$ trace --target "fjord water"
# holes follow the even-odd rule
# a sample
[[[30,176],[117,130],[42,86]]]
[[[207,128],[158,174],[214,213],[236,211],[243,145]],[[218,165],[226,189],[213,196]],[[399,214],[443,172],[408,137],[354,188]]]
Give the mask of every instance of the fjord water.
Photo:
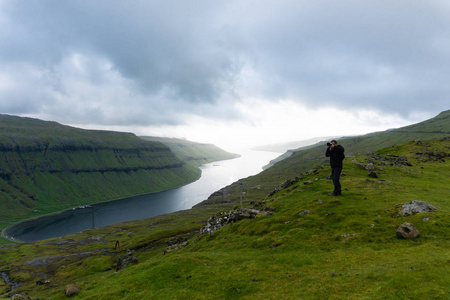
[[[21,223],[8,229],[8,235],[25,242],[29,242],[48,238],[57,237],[85,230],[94,227],[101,227],[121,222],[142,219],[176,211],[188,209],[200,202],[207,199],[212,193],[238,180],[261,172],[263,166],[273,159],[280,155],[280,153],[249,150],[238,151],[242,157],[229,160],[214,162],[200,166],[202,173],[200,179],[190,184],[171,190],[94,204],[83,208],[78,208],[65,211],[59,214],[47,216]]]

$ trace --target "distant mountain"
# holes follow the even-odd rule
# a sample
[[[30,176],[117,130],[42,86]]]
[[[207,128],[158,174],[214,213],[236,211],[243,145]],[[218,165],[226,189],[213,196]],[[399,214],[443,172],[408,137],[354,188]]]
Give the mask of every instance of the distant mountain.
[[[0,114],[0,227],[27,217],[36,216],[86,204],[164,190],[187,184],[199,178],[200,172],[196,165],[187,163],[175,155],[168,146],[158,141],[144,140],[131,133],[79,129],[52,122]],[[223,159],[228,153],[217,150],[217,159]],[[205,160],[215,160],[214,154],[209,154]],[[200,153],[195,153],[196,160],[202,160]],[[234,157],[231,153],[227,157]]]
[[[159,142],[169,147],[175,154],[179,159],[187,163],[190,163],[196,166],[210,162],[234,158],[241,156],[238,154],[234,154],[227,152],[220,148],[212,144],[192,142],[184,139],[157,137],[141,136],[142,139],[150,141]]]
[[[264,151],[277,152],[283,153],[290,150],[295,149],[296,149],[308,146],[312,146],[318,143],[331,139],[331,137],[315,137],[313,138],[299,141],[295,141],[284,143],[270,144],[257,146],[252,148],[252,150]]]

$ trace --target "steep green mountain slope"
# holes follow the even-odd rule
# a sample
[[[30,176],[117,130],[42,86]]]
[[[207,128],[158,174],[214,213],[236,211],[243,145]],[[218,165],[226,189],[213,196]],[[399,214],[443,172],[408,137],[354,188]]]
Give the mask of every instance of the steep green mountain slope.
[[[200,175],[200,171],[195,165],[183,162],[165,144],[155,141],[145,141],[130,133],[78,129],[52,122],[6,115],[0,115],[0,228],[22,219],[85,204],[163,190],[183,185],[196,180]],[[218,151],[217,159],[222,159],[228,154]],[[214,160],[214,154],[210,153],[204,160]],[[229,152],[227,157],[234,157]],[[198,155],[198,161],[203,159]]]
[[[64,290],[69,283],[81,287],[75,299],[447,299],[450,294],[450,251],[450,203],[447,198],[450,193],[450,139],[442,138],[437,140],[415,141],[388,147],[369,154],[347,158],[342,183],[344,190],[343,197],[327,197],[333,185],[328,179],[329,167],[326,163],[315,165],[315,169],[291,179],[285,188],[274,190],[267,170],[241,183],[250,184],[243,200],[244,205],[260,212],[253,220],[244,218],[253,210],[244,210],[240,213],[228,213],[240,200],[238,195],[221,195],[229,200],[217,204],[201,205],[193,209],[144,220],[118,224],[64,237],[31,243],[0,247],[0,272],[7,276],[9,284],[0,284],[0,294],[5,298],[14,293],[25,292],[31,297],[42,299],[65,299]],[[402,204],[421,199],[436,207],[436,211],[401,215]],[[405,222],[413,223],[420,233],[420,237],[413,239],[397,238],[396,229]],[[208,219],[210,224],[228,219],[235,220],[210,234],[201,233]],[[369,177],[365,168],[368,163],[374,163],[378,178]]]
[[[209,144],[193,142],[187,140],[174,138],[154,137],[144,136],[140,138],[151,141],[160,142],[165,145],[169,147],[175,154],[179,159],[187,163],[193,164],[195,166],[215,161],[224,160],[239,157],[239,154],[232,154],[221,149],[213,144]]]
[[[393,145],[399,143],[415,140],[438,138],[446,136],[450,136],[450,109],[441,113],[437,116],[431,119],[412,125],[382,132],[376,132],[360,136],[341,138],[338,142],[345,147],[347,156],[362,154],[372,150]],[[271,162],[270,166],[289,157],[293,160],[304,159],[312,162],[306,166],[307,168],[323,159],[322,155],[324,143],[318,146],[309,146],[295,150],[291,150],[287,152]]]

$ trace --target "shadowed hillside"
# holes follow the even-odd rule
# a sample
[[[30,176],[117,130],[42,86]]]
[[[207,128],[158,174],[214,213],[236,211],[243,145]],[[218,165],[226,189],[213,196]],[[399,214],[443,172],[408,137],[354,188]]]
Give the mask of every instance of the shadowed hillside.
[[[169,147],[160,142],[143,140],[130,133],[80,129],[51,122],[5,115],[0,115],[0,201],[2,209],[0,211],[0,228],[6,225],[27,217],[36,216],[81,205],[168,189],[180,186],[198,179],[200,172],[196,165],[184,162],[173,153]],[[197,157],[199,161],[214,161],[214,154],[210,152],[207,158]],[[218,159],[235,157],[231,154],[221,151]]]

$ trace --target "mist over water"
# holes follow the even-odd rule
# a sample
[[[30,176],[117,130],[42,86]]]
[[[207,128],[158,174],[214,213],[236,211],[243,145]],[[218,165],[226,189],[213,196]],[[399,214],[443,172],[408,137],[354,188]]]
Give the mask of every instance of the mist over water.
[[[234,159],[210,163],[201,166],[202,174],[201,179],[182,187],[166,191],[127,198],[95,204],[85,207],[65,211],[60,214],[42,217],[35,220],[23,222],[9,229],[7,235],[26,242],[61,236],[85,230],[94,227],[101,227],[121,222],[142,219],[176,211],[188,209],[206,199],[214,192],[242,178],[257,174],[262,171],[262,167],[282,153],[248,150],[239,151],[241,157]]]

